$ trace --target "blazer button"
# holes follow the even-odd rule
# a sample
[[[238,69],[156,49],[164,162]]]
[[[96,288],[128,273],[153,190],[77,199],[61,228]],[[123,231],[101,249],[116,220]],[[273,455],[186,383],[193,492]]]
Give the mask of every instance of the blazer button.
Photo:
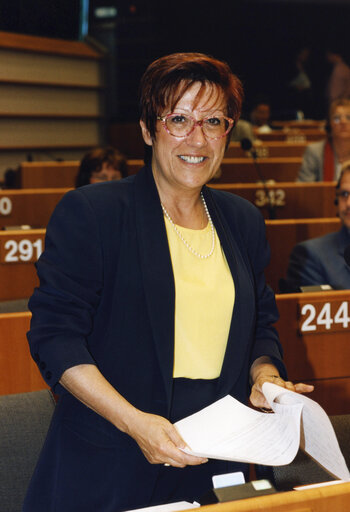
[[[48,379],[48,380],[52,378],[52,373],[49,371],[47,371],[45,375],[46,379]]]
[[[45,370],[47,365],[46,364],[46,363],[42,361],[40,364],[40,368],[43,370]]]
[[[38,353],[34,353],[34,359],[36,362],[40,362],[40,358]]]

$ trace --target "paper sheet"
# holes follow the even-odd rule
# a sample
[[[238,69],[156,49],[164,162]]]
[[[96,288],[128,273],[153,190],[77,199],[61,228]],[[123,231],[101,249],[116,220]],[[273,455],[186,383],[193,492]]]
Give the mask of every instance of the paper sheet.
[[[267,414],[253,410],[228,395],[195,414],[181,420],[175,424],[179,432],[189,447],[186,451],[191,454],[212,458],[276,466],[288,464],[296,457],[300,444],[300,438],[305,439],[305,451],[336,477],[345,480],[350,480],[350,474],[343,458],[332,426],[325,412],[317,403],[306,397],[270,383],[264,383],[263,391],[275,414]]]

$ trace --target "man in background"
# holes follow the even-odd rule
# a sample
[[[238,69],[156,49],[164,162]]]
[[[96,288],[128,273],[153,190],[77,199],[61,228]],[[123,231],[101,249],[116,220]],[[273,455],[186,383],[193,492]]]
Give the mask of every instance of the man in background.
[[[305,241],[300,243],[295,246],[291,254],[287,274],[288,291],[297,291],[301,286],[329,284],[333,289],[350,289],[350,267],[345,263],[344,256],[345,248],[350,245],[350,163],[348,162],[343,168],[340,177],[336,186],[336,193],[335,202],[342,225],[339,231],[330,233],[323,236]]]

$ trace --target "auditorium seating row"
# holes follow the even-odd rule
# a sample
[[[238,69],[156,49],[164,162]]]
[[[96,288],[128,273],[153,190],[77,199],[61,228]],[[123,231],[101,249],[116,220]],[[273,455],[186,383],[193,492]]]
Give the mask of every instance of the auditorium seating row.
[[[35,269],[33,264],[41,253],[44,245],[45,229],[30,229],[26,230],[6,230],[0,231],[0,301],[26,298],[30,296],[37,281]],[[340,228],[340,220],[334,216],[330,218],[266,220],[266,231],[271,250],[271,261],[266,271],[266,280],[276,293],[279,291],[279,279],[285,277],[286,273],[289,255],[295,244],[301,241],[335,231]]]
[[[291,380],[314,383],[315,387],[312,397],[322,405],[328,414],[344,414],[350,412],[350,377],[349,373],[350,345],[348,341],[349,312],[350,291],[331,291],[314,293],[277,295],[276,299],[280,314],[280,318],[276,325],[280,335],[284,350],[284,356]],[[38,370],[30,357],[25,334],[29,330],[30,313],[9,313],[0,315],[0,374],[7,377],[0,380],[0,394],[14,393],[41,389],[45,387]]]
[[[296,180],[302,161],[302,157],[297,156],[293,157],[267,157],[259,158],[258,167],[250,157],[224,158],[219,172],[212,182],[223,183],[247,183],[268,180],[273,180],[279,182],[292,182]],[[78,171],[79,162],[71,161],[59,162],[26,162],[21,164],[18,180],[18,184],[19,188],[69,188],[75,186],[75,178]],[[133,160],[131,159],[127,161],[129,174],[135,174],[144,165],[141,159]]]
[[[249,183],[225,184],[210,184],[210,187],[236,194],[252,202],[261,212],[265,218],[288,219],[327,217],[336,216],[336,208],[334,203],[336,182],[299,183],[289,182],[280,182],[266,185]],[[65,188],[54,188],[52,189],[36,189],[0,190],[0,229],[9,228],[22,225],[28,225],[32,228],[45,228],[56,204],[69,189]]]

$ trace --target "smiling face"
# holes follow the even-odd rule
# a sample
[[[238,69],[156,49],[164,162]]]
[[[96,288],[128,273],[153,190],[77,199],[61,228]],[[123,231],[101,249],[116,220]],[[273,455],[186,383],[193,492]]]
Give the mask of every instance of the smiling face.
[[[161,121],[157,122],[156,138],[152,139],[144,123],[140,121],[144,139],[147,144],[152,146],[152,169],[157,186],[163,191],[174,192],[199,191],[205,183],[211,180],[219,168],[225,151],[226,136],[216,140],[205,138],[201,127],[197,125],[187,137],[180,138],[170,135],[162,125]],[[206,85],[199,98],[197,96],[202,84],[196,83],[187,90],[175,106],[173,113],[190,115],[198,121],[208,116],[225,116],[227,111],[223,93],[220,89]],[[160,112],[160,116],[166,116],[170,111]]]

